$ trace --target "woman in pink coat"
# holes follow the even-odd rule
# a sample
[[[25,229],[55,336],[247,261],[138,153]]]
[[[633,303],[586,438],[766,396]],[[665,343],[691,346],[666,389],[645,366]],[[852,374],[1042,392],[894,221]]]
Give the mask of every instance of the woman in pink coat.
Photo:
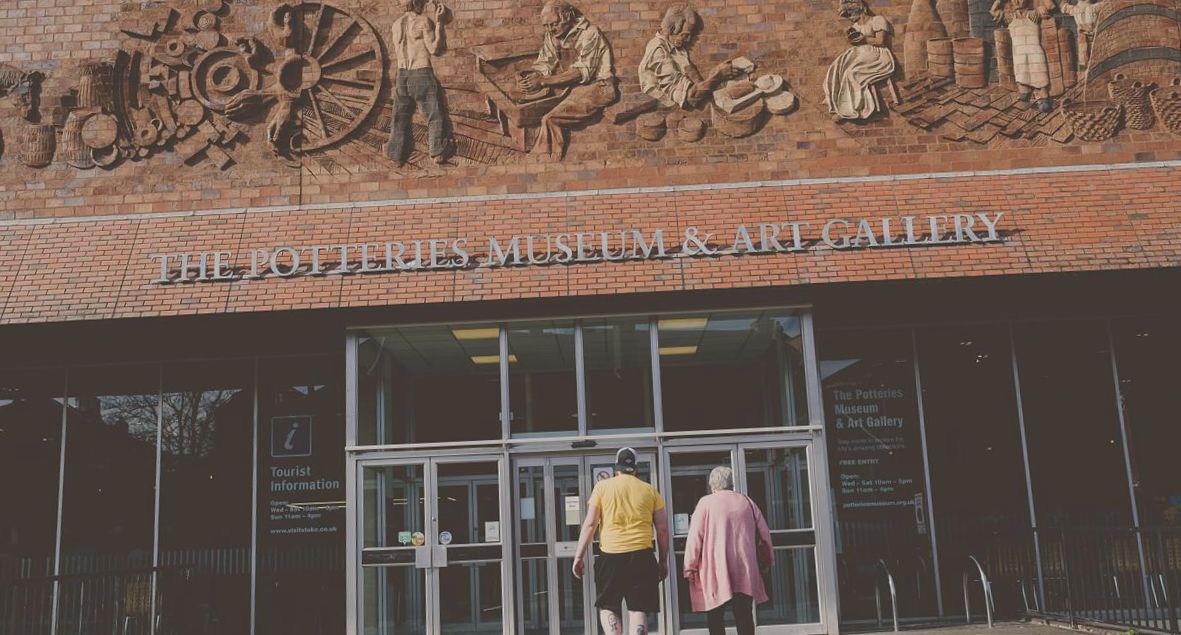
[[[729,467],[716,467],[709,476],[710,494],[701,498],[692,514],[684,559],[684,576],[689,581],[692,607],[695,612],[707,612],[709,635],[724,635],[724,610],[729,606],[736,622],[738,635],[754,635],[753,604],[768,601],[760,568],[771,565],[772,555],[770,532],[762,513],[749,497],[733,491],[733,473]]]

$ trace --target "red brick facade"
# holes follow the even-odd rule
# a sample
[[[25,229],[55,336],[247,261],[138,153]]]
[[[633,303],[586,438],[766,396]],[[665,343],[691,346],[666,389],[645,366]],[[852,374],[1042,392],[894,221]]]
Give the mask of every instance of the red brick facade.
[[[947,177],[616,193],[364,207],[137,216],[5,224],[0,297],[6,298],[0,320],[11,323],[472,301],[847,282],[1177,267],[1181,262],[1181,165],[1024,174]],[[935,246],[837,250],[820,243],[799,252],[656,259],[643,261],[319,276],[192,283],[156,284],[161,266],[153,254],[225,250],[233,253],[233,269],[246,270],[249,249],[367,243],[377,245],[390,240],[471,237],[475,253],[483,249],[478,240],[532,234],[663,229],[674,243],[690,225],[715,234],[715,246],[730,246],[737,225],[804,222],[803,240],[815,242],[826,220],[1003,212],[999,226],[1002,242]]]
[[[274,156],[265,138],[266,115],[237,125],[214,111],[190,135],[221,134],[207,152],[185,157],[182,136],[150,146],[119,137],[127,156],[106,169],[72,167],[65,153],[67,112],[78,112],[83,64],[139,54],[140,105],[178,99],[167,86],[188,62],[152,67],[170,33],[186,43],[193,66],[201,57],[199,13],[212,9],[222,48],[250,35],[271,52],[284,48],[270,21],[278,1],[175,0],[173,22],[148,35],[158,3],[58,0],[15,0],[0,8],[0,64],[42,74],[40,119],[55,126],[57,153],[47,167],[28,167],[24,107],[14,96],[0,97],[0,323],[18,323],[825,283],[830,282],[1175,267],[1181,259],[1181,138],[1165,104],[1147,129],[1121,125],[1109,139],[1088,142],[1057,106],[1064,99],[1108,99],[1107,74],[1088,87],[1082,69],[1078,85],[1055,97],[1056,110],[1041,115],[996,80],[987,89],[965,89],[905,66],[908,20],[917,5],[905,0],[871,3],[871,9],[892,23],[898,102],[864,120],[833,121],[825,106],[824,78],[830,63],[848,47],[835,2],[792,0],[697,3],[704,29],[692,55],[702,70],[730,57],[748,56],[765,72],[781,74],[800,104],[786,116],[771,116],[749,137],[731,138],[710,127],[701,141],[690,142],[675,132],[681,117],[711,118],[707,110],[665,113],[669,132],[658,142],[640,139],[635,121],[621,114],[640,96],[636,68],[668,2],[578,5],[611,43],[623,98],[595,121],[573,130],[564,161],[541,160],[464,123],[485,106],[475,77],[476,57],[506,42],[540,43],[539,1],[449,4],[447,50],[434,61],[458,135],[468,135],[452,165],[432,166],[419,147],[406,166],[396,167],[380,150],[388,129],[391,68],[387,41],[378,55],[385,67],[377,110],[338,145],[285,158]],[[153,253],[231,251],[240,269],[251,248],[463,237],[478,239],[548,233],[662,229],[675,239],[690,225],[715,234],[728,245],[737,224],[807,222],[813,240],[826,220],[1002,212],[1002,243],[838,251],[819,245],[804,252],[605,263],[159,285]],[[1119,34],[1096,44],[1096,54],[1166,50],[1181,35],[1177,0],[1120,0],[1119,7],[1152,4],[1139,32],[1109,15]],[[332,5],[368,23],[388,41],[396,3],[339,0]],[[1180,48],[1149,64],[1114,66],[1168,89],[1172,71],[1181,76]],[[994,25],[970,2],[971,23],[955,25],[988,39]],[[1062,173],[1024,168],[1072,167]],[[166,136],[168,124],[149,123]]]

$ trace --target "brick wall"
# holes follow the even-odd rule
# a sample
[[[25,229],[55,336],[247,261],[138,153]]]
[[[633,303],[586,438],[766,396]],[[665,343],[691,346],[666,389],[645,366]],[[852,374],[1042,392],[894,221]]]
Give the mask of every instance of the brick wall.
[[[112,219],[9,222],[0,225],[0,324],[136,317],[458,302],[851,282],[1162,268],[1181,266],[1181,166],[1113,170],[766,185],[717,190],[691,189],[465,200],[407,205],[388,204],[319,209],[132,215]],[[249,270],[250,249],[344,243],[355,246],[349,258],[356,269],[359,245],[419,239],[470,237],[473,252],[485,251],[488,236],[505,241],[516,235],[634,229],[666,232],[673,244],[690,225],[715,235],[715,246],[729,246],[739,222],[753,230],[761,223],[808,222],[802,236],[809,248],[799,252],[499,268],[480,267],[441,271],[261,278],[228,282],[155,284],[161,267],[153,254],[223,250],[233,252],[227,265],[240,272]],[[817,240],[825,220],[982,213],[1004,213],[998,227],[1002,242],[919,247],[837,250]],[[325,270],[337,264],[326,255]]]
[[[398,169],[380,153],[384,112],[378,112],[349,140],[333,148],[284,161],[273,156],[265,141],[262,120],[247,124],[244,138],[228,150],[237,162],[224,171],[207,160],[188,166],[170,146],[158,148],[148,158],[124,161],[110,170],[67,167],[61,156],[46,168],[26,168],[20,157],[23,122],[12,98],[0,98],[0,132],[4,140],[0,168],[0,220],[291,205],[319,206],[334,203],[426,197],[502,194],[800,178],[836,177],[1181,159],[1181,140],[1159,124],[1149,130],[1123,130],[1103,143],[998,134],[984,143],[951,140],[939,129],[923,129],[893,110],[869,121],[833,123],[823,106],[823,78],[829,63],[846,48],[843,23],[828,0],[710,0],[697,3],[705,28],[693,54],[701,68],[739,54],[755,60],[761,71],[782,73],[801,104],[791,115],[771,118],[758,133],[736,140],[710,129],[699,143],[684,142],[672,133],[656,143],[637,138],[633,122],[616,126],[608,119],[573,133],[568,156],[562,162],[534,161],[518,152],[482,151],[438,169],[416,154],[410,165]],[[82,62],[114,59],[118,50],[149,51],[154,43],[119,31],[158,6],[199,7],[203,4],[93,0],[13,0],[0,7],[0,62],[44,73],[43,104],[52,104],[77,87]],[[475,51],[482,45],[521,38],[528,42],[540,40],[538,0],[453,2],[446,53],[435,62],[453,114],[485,107],[475,80]],[[623,3],[581,3],[586,15],[604,30],[612,45],[625,97],[636,92],[636,68],[644,46],[658,22],[666,2],[635,0]],[[278,47],[267,25],[275,3],[268,0],[229,1],[219,27],[227,46],[238,36],[255,35],[272,50]],[[337,0],[337,6],[370,22],[386,41],[397,12],[393,2]],[[878,0],[871,7],[894,24],[893,52],[901,61],[910,2]],[[1105,96],[1106,86],[1091,86],[1091,95]],[[388,78],[379,100],[388,104]],[[689,114],[709,119],[704,111]]]

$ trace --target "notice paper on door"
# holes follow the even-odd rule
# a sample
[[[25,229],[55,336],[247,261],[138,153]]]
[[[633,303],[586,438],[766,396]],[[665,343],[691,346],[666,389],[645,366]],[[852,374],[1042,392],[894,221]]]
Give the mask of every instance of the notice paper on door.
[[[484,521],[485,528],[484,541],[488,543],[493,543],[500,542],[501,539],[500,534],[500,525],[499,521]]]
[[[580,496],[567,496],[564,498],[565,518],[567,525],[577,525],[581,524]]]

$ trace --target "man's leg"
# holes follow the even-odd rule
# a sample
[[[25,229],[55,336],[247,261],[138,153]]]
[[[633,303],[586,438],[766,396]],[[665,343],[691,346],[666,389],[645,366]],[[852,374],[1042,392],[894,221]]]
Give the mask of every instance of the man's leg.
[[[414,95],[420,106],[423,116],[427,123],[430,156],[437,159],[444,158],[449,151],[450,138],[447,129],[447,116],[444,110],[442,89],[432,69],[423,69],[415,78]]]
[[[600,609],[599,614],[602,627],[605,635],[623,635],[623,625],[621,619],[620,611],[608,609]]]
[[[412,146],[411,121],[414,112],[415,104],[409,92],[407,72],[403,70],[398,70],[395,80],[395,94],[389,141],[386,150],[389,158],[400,164],[407,160]]]
[[[628,610],[628,628],[627,635],[648,635],[648,625],[646,613],[641,611],[632,611]]]
[[[585,122],[600,114],[605,107],[611,104],[615,97],[614,86],[607,84],[596,82],[591,84],[574,87],[566,98],[542,118],[537,145],[538,149],[546,152],[553,158],[560,159],[564,157],[566,146],[566,128]]]

